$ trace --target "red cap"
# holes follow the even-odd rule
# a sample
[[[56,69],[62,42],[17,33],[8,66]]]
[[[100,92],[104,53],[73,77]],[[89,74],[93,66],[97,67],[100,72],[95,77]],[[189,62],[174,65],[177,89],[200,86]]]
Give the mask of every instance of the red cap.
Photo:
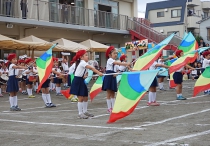
[[[124,61],[127,56],[126,55],[122,55],[120,58],[120,61]]]
[[[12,53],[8,55],[8,60],[10,61],[15,58],[16,58],[16,54],[14,53]]]
[[[5,64],[6,67],[8,67],[9,62],[8,60]]]
[[[76,56],[74,56],[72,60],[72,62],[75,62],[76,60]]]
[[[30,58],[29,58],[25,60],[25,63],[28,64],[28,63],[34,61]]]
[[[159,57],[163,57],[161,56],[164,54],[160,53]]]
[[[56,62],[58,61],[58,58],[54,57],[53,58],[53,62],[57,61]]]
[[[205,51],[204,53],[203,51],[203,57],[205,57],[210,54],[210,52],[209,51]]]
[[[181,55],[180,54],[184,51],[180,50],[177,50],[175,54],[176,54],[177,57]]]
[[[79,50],[76,54],[76,61],[78,59],[86,53],[86,50]]]
[[[110,55],[111,51],[115,49],[114,46],[110,46],[106,51],[106,58],[109,58],[109,53]]]
[[[17,62],[21,63],[25,63],[25,60],[22,59]]]

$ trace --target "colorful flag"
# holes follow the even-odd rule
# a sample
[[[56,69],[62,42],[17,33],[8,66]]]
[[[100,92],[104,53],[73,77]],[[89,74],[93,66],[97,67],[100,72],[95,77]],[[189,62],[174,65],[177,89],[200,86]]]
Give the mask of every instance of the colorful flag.
[[[98,78],[94,84],[93,85],[90,91],[90,97],[91,101],[102,91],[102,87],[104,76],[100,77],[98,77]]]
[[[42,85],[49,77],[51,73],[53,64],[52,53],[52,49],[58,44],[53,45],[49,50],[48,50],[37,59],[36,58],[36,62],[39,78],[40,84],[39,84],[37,92],[39,92],[39,89],[40,91]]]
[[[112,123],[118,120],[127,116],[133,112],[135,108],[148,90],[150,86],[157,74],[159,70],[146,70],[148,71],[129,72],[125,72],[122,74],[121,83],[118,90],[114,107],[112,112],[108,121],[108,123]]]
[[[85,84],[88,84],[92,78],[93,75],[93,71],[92,70],[88,70],[88,76],[85,80]]]
[[[169,80],[169,84],[170,88],[172,88],[176,87],[176,85],[174,81],[173,76],[174,73],[170,73],[172,74],[169,74],[170,78]],[[168,66],[172,66],[170,65],[178,59],[179,58],[176,58],[166,61],[166,65]]]
[[[168,44],[174,36],[175,35],[174,33],[172,34],[164,40],[158,44],[153,48],[151,49],[143,55],[139,57],[134,66],[133,70],[147,70],[154,62],[154,61],[158,59],[158,58],[165,46],[169,45]]]
[[[198,54],[198,51],[197,50],[193,50],[195,51],[190,51],[192,52],[188,53],[185,55],[179,58],[171,64],[170,68],[169,69],[169,74],[170,74],[178,70],[187,64],[190,63],[194,62],[197,58]]]
[[[194,91],[193,95],[194,97],[199,93],[206,90],[210,89],[210,67],[206,67],[205,70],[200,76],[196,82],[194,87]]]
[[[195,38],[190,31],[187,35],[188,36],[184,36],[184,37],[181,43],[180,42],[179,50],[183,50],[184,54],[186,54],[198,49],[198,44]]]

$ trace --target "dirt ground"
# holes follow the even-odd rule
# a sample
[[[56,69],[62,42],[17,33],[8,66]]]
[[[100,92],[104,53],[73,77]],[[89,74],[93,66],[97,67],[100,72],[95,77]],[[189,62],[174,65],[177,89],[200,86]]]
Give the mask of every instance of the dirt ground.
[[[138,146],[210,146],[210,95],[199,94],[196,98],[192,98],[192,92],[194,84],[194,81],[184,81],[183,94],[188,99],[185,101],[177,101],[176,98],[175,89],[169,89],[166,91],[157,91],[157,101],[162,104],[158,107],[150,107],[146,106],[148,95],[140,102],[136,110],[129,116],[112,124],[105,124],[110,116],[107,114],[106,95],[103,91],[92,103],[89,102],[88,110],[96,116],[91,119],[77,119],[77,104],[73,103],[61,96],[55,96],[55,93],[51,93],[53,103],[57,104],[57,108],[44,108],[44,104],[40,94],[37,94],[35,99],[29,99],[27,96],[19,94],[18,97],[18,104],[22,111],[18,112],[13,112],[9,111],[9,106],[8,95],[4,93],[4,97],[0,98],[0,146],[76,146],[128,146],[126,145]],[[165,88],[168,88],[168,82],[165,82]],[[92,83],[88,86],[91,87]]]

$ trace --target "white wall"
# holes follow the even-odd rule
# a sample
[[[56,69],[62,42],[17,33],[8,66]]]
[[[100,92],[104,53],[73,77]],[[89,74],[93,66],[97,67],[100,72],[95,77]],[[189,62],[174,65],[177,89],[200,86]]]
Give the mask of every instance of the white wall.
[[[130,17],[134,17],[132,15],[132,3],[121,1],[119,1],[119,14],[124,15],[126,15]]]
[[[210,28],[210,19],[209,19],[205,21],[203,21],[200,25],[200,36],[202,36],[202,39],[203,37],[205,43],[209,43],[210,45],[210,41],[207,40],[208,33],[207,32],[207,27]]]

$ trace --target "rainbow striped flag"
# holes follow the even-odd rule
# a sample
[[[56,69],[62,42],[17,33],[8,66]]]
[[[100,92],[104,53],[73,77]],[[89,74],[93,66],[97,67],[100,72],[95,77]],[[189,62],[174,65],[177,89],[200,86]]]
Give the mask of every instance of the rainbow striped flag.
[[[198,44],[195,38],[190,31],[187,35],[186,33],[181,43],[180,42],[180,46],[178,48],[184,52],[184,54],[186,54],[198,49]]]
[[[148,71],[129,72],[125,72],[122,74],[121,81],[117,94],[115,104],[112,112],[108,121],[108,123],[112,123],[127,116],[132,113],[138,104],[141,99],[142,99],[149,88],[151,84],[156,76],[159,70],[146,70]]]
[[[194,87],[194,91],[193,95],[194,97],[199,93],[206,90],[210,89],[210,67],[206,67],[205,70],[200,76],[196,82]]]
[[[133,68],[133,70],[146,70],[153,64],[155,60],[157,60],[159,56],[164,48],[164,46],[165,48],[174,36],[176,34],[174,33],[172,34],[164,40],[158,44],[153,48],[151,49],[143,55],[139,57],[135,64]]]
[[[194,62],[197,58],[198,54],[198,51],[197,50],[193,50],[195,51],[190,51],[192,52],[188,53],[185,55],[177,59],[177,60],[172,63],[169,69],[169,74],[170,74],[176,71],[177,70],[178,70],[187,64],[190,63]]]
[[[176,87],[176,85],[174,81],[173,76],[174,73],[170,73],[172,74],[169,74],[170,78],[169,83],[170,88],[172,88]],[[176,58],[166,61],[166,65],[168,66],[172,66],[170,65],[178,59],[179,58]]]
[[[39,78],[40,84],[39,84],[37,92],[39,92],[39,89],[40,91],[42,85],[49,77],[51,73],[53,65],[52,53],[52,49],[58,44],[54,44],[52,47],[43,54],[37,59],[36,58],[36,62]]]
[[[104,76],[101,77],[99,76],[95,83],[93,85],[90,91],[90,97],[91,101],[102,91],[102,87]]]

